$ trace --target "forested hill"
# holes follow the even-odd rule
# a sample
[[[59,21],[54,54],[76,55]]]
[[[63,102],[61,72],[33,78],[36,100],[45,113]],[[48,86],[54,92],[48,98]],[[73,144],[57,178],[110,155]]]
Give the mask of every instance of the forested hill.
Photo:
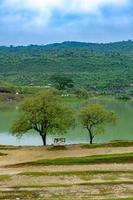
[[[28,85],[30,84],[35,85],[43,85],[48,83],[51,75],[56,74],[62,74],[66,76],[71,76],[76,85],[81,85],[89,89],[94,88],[98,90],[128,90],[128,89],[132,90],[133,78],[133,41],[124,41],[122,42],[111,43],[105,44],[87,43],[77,42],[66,42],[40,46],[36,45],[24,46],[13,47],[13,46],[8,47],[2,46],[0,48],[0,75],[1,81],[6,81],[13,82],[17,84]]]

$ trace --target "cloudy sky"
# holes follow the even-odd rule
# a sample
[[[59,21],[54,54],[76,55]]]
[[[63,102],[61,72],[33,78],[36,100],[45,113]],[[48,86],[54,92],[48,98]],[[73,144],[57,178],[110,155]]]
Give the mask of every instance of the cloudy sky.
[[[69,41],[76,41],[99,42],[106,42],[133,39],[133,0],[0,0],[0,45],[11,45],[9,44],[17,45],[40,44],[44,44],[56,42]]]

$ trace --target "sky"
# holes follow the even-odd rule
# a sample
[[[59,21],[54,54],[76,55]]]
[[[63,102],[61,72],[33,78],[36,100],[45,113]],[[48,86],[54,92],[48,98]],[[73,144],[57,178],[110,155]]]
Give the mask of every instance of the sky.
[[[41,45],[46,44],[67,41],[97,42],[99,43],[102,42],[106,43],[109,42],[125,40],[133,39],[133,0],[0,0],[0,45],[18,45],[41,44]]]

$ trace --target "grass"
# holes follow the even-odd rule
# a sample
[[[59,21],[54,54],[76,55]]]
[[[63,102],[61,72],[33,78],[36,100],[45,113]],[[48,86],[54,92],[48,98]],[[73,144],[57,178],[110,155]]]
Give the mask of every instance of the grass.
[[[12,191],[0,192],[0,199],[2,200],[4,199],[9,200],[13,200],[19,198],[17,199],[36,200],[45,200],[43,199],[48,200],[76,200],[74,199],[81,200],[89,200],[96,199],[96,198],[97,197],[97,199],[107,200],[133,200],[133,197],[123,198],[125,197],[121,198],[110,198],[104,197],[105,195],[104,196],[103,194],[103,198],[99,198],[99,196],[94,196],[96,197],[94,198],[93,199],[91,195],[86,196],[83,194],[82,193],[83,197],[79,196],[79,198],[76,194],[76,197],[74,194],[70,195],[66,194],[62,195],[64,194],[52,194],[48,196],[46,196],[46,192],[30,191],[23,191],[15,190],[17,191]]]
[[[114,154],[98,155],[82,157],[73,157],[65,158],[49,159],[41,160],[30,162],[21,163],[13,165],[9,165],[8,167],[15,167],[30,166],[45,165],[43,166],[56,165],[83,165],[88,164],[86,165],[93,164],[103,164],[120,163],[133,163],[133,153],[125,153],[121,154]]]
[[[8,154],[2,153],[0,151],[0,156],[6,156]]]
[[[21,148],[19,147],[9,145],[0,145],[0,150],[15,150]]]
[[[130,198],[117,198],[105,199],[103,200],[133,200],[133,197],[128,197]]]
[[[2,182],[10,179],[10,176],[8,175],[0,175],[0,182]]]
[[[118,174],[117,176],[112,174],[112,175],[109,176],[107,175],[103,177],[104,181],[114,181],[118,179]]]
[[[47,184],[45,185],[19,185],[11,187],[13,189],[27,188],[36,188],[37,189],[42,188],[53,187],[57,188],[62,187],[70,187],[73,185],[71,184],[67,185],[69,184]]]
[[[109,143],[103,144],[95,144],[89,145],[91,144],[85,144],[81,145],[81,148],[89,148],[90,149],[95,148],[110,147],[133,147],[133,141],[123,141],[115,140],[117,141],[113,141]]]
[[[101,185],[107,185],[105,186],[114,185],[118,185],[122,184],[126,185],[129,184],[133,184],[133,181],[105,181],[101,182],[83,182],[75,185],[85,186],[96,185],[100,186]]]
[[[65,146],[52,146],[48,147],[49,152],[50,151],[63,150],[67,150],[67,147]]]
[[[4,200],[2,199],[9,200],[14,200],[19,199],[23,200],[21,199],[32,200],[30,199],[35,200],[35,199],[37,200],[39,199],[39,195],[38,192],[34,191],[36,192],[32,191],[33,192],[29,191],[19,191],[15,190],[17,191],[8,191],[0,192],[0,200]],[[42,197],[41,200],[43,200]]]
[[[90,175],[94,175],[107,174],[111,174],[115,175],[122,174],[126,174],[124,173],[129,174],[129,173],[133,174],[133,171],[129,170],[130,171],[106,171],[102,170],[104,171],[68,171],[52,172],[22,172],[17,175],[24,176],[31,176],[35,177],[44,176],[63,176],[68,175],[66,176],[71,175],[78,175],[76,176],[81,175],[85,176]]]
[[[133,200],[132,193],[131,191],[125,194],[125,192],[121,193],[115,197],[113,199],[114,194],[112,193],[116,192],[112,190],[113,186],[116,186],[116,188],[121,185],[122,188],[126,186],[126,184],[129,184],[130,189],[133,183],[133,182],[127,181],[129,182],[121,181],[114,182],[110,181],[112,182],[103,182],[95,183],[84,182],[80,184],[64,184],[36,185],[38,184],[32,185],[17,185],[8,189],[12,191],[0,191],[0,199],[4,199],[11,200],[19,198],[20,199],[24,199],[31,200],[29,199],[52,200],[67,200],[65,199],[72,200],[76,199],[79,200],[99,199],[106,200]],[[94,191],[96,187],[100,192],[99,194],[95,194],[94,192],[90,194],[89,189],[90,187],[94,188]],[[77,193],[75,193],[75,190],[71,191],[71,186],[76,186]],[[82,192],[81,188],[85,188],[86,192]],[[113,196],[112,195],[112,199],[111,196],[112,194]]]

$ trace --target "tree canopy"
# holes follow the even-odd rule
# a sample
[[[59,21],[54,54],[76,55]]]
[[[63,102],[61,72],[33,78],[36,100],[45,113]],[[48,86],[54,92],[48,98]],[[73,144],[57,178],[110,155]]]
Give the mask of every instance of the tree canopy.
[[[106,110],[103,106],[99,105],[89,105],[82,109],[80,115],[80,119],[83,126],[85,128],[88,130],[90,139],[90,144],[94,143],[93,142],[94,137],[98,134],[100,134],[104,132],[104,125],[108,124],[109,123],[114,123],[116,120],[116,116],[114,112]]]
[[[72,78],[68,77],[70,76],[67,76],[63,75],[65,76],[61,75],[53,75],[50,79],[53,84],[54,84],[56,88],[60,90],[64,90],[68,88],[72,88],[74,84]]]
[[[36,97],[29,98],[25,100],[21,106],[20,113],[19,117],[18,118],[14,123],[12,127],[12,133],[17,136],[20,137],[24,134],[28,132],[30,130],[35,130],[41,137],[43,141],[43,144],[46,145],[46,138],[47,134],[62,133],[63,133],[73,125],[74,121],[73,113],[69,108],[65,106],[58,96],[49,91],[45,91]]]

